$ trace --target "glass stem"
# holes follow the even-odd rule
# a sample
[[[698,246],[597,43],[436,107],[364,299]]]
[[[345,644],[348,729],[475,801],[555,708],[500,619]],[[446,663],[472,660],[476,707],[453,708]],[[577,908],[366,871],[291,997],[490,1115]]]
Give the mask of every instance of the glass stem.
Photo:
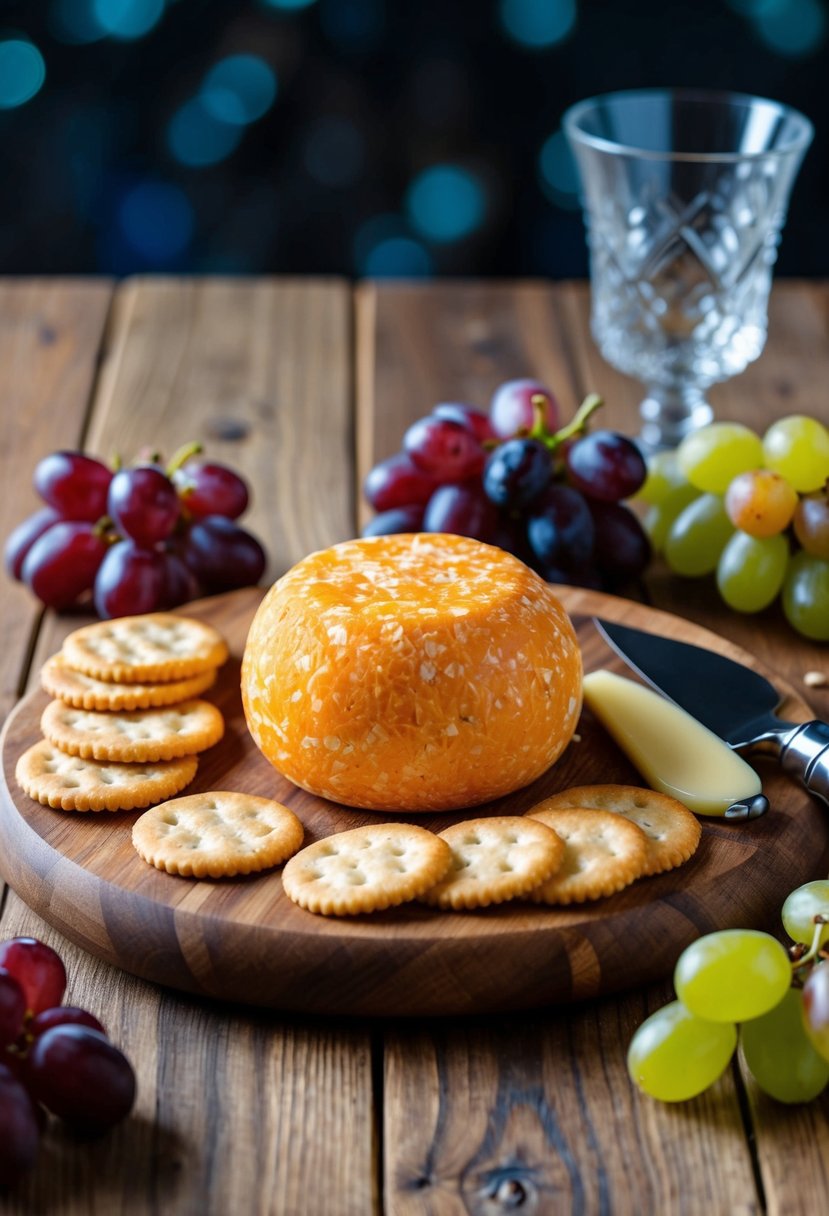
[[[646,397],[639,408],[644,423],[639,437],[642,445],[651,451],[676,447],[689,432],[709,423],[713,418],[713,411],[701,389],[689,381],[675,384],[650,386]]]

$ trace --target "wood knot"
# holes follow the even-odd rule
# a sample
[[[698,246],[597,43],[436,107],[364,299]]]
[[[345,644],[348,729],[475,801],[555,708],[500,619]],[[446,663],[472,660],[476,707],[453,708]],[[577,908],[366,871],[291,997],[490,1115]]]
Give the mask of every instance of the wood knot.
[[[513,1210],[521,1207],[528,1201],[529,1195],[526,1186],[518,1178],[504,1178],[499,1182],[492,1195],[493,1199],[505,1210]]]
[[[207,438],[222,441],[239,441],[246,438],[251,430],[248,423],[241,420],[229,418],[220,418],[207,421],[205,429]]]

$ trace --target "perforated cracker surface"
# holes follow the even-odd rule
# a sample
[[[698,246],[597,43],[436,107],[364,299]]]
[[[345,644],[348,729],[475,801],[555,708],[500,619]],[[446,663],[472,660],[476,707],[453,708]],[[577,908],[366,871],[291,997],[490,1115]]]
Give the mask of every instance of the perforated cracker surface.
[[[178,680],[221,665],[228,655],[226,643],[216,629],[200,621],[170,613],[154,613],[98,622],[80,629],[69,635],[64,643],[62,655],[69,666],[88,675],[114,682],[137,682]]]
[[[175,760],[158,763],[136,764],[103,763],[66,754],[47,741],[41,740],[26,751],[18,760],[15,773],[18,784],[28,796],[45,805],[69,811],[89,812],[130,810],[145,807],[168,798],[185,788],[195,776],[198,762],[195,756],[188,756]]]
[[[219,710],[207,701],[193,700],[169,707],[151,710],[111,712],[77,709],[56,700],[47,705],[41,719],[41,728],[46,739],[65,752],[86,758],[127,763],[166,760],[202,751],[218,742],[224,731],[224,720]]]

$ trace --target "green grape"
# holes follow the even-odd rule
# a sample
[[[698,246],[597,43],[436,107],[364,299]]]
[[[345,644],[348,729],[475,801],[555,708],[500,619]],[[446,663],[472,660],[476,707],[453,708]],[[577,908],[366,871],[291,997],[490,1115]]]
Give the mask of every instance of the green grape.
[[[744,1023],[740,1030],[740,1043],[747,1066],[762,1091],[783,1103],[798,1103],[810,1101],[819,1095],[829,1082],[829,1062],[818,1054],[807,1035],[803,1020],[801,991],[790,988],[777,1006],[759,1017]]]
[[[829,963],[823,962],[814,968],[804,986],[802,993],[803,1024],[812,1045],[821,1057],[829,1063]]]
[[[722,552],[717,568],[717,584],[723,600],[734,610],[749,613],[760,611],[773,602],[782,587],[789,558],[788,540],[782,534],[760,539],[738,530],[730,538]]]
[[[741,473],[760,467],[763,463],[763,449],[760,437],[748,427],[737,423],[713,423],[688,434],[677,449],[678,466],[688,481],[701,490],[709,493],[724,494],[733,479]]]
[[[679,468],[675,449],[658,451],[648,458],[648,468],[646,480],[635,498],[651,506],[659,506],[677,489],[689,484]]]
[[[795,534],[800,544],[810,555],[829,560],[829,493],[825,490],[805,497],[800,500],[794,514],[793,522]]]
[[[791,964],[785,948],[769,934],[753,930],[734,929],[711,933],[700,938],[684,950],[677,963],[674,974],[674,985],[678,998],[695,1016],[717,1022],[740,1022],[760,1016],[779,1003],[791,982]]]
[[[659,503],[650,507],[643,519],[643,525],[656,552],[662,552],[670,529],[674,521],[684,509],[699,497],[699,492],[687,482],[670,491],[666,497]]]
[[[794,941],[811,946],[814,938],[816,927],[814,920],[815,915],[822,915],[829,919],[829,880],[816,880],[800,887],[791,892],[784,902],[781,914],[784,927],[790,938]],[[819,942],[821,946],[829,939],[829,923],[822,930]]]
[[[806,416],[796,415],[779,420],[768,429],[762,441],[763,460],[756,463],[765,463],[766,467],[784,476],[797,491],[806,493],[819,489],[829,478],[829,431],[819,421]]]
[[[806,637],[818,641],[829,641],[829,561],[814,557],[805,552],[798,552],[791,560],[784,583],[782,600],[784,613],[792,627]]]
[[[630,1043],[627,1059],[628,1072],[635,1084],[646,1094],[666,1102],[683,1101],[697,1096],[717,1080],[727,1067],[737,1043],[736,1027],[732,1024],[715,1023],[697,1018],[678,1000],[658,1010],[639,1026]]]
[[[739,475],[730,483],[725,496],[725,508],[734,526],[754,537],[772,537],[783,531],[791,521],[799,501],[797,493],[790,483],[778,473],[762,469],[757,469]]]
[[[714,494],[704,494],[684,508],[670,525],[664,547],[664,554],[670,568],[676,573],[691,577],[709,574],[716,568],[721,553],[734,530],[725,510],[721,497]]]

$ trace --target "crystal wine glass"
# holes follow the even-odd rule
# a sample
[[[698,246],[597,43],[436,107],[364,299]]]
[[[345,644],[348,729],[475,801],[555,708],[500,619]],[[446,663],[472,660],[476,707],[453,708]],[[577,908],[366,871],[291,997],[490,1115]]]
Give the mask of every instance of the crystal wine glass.
[[[765,341],[772,272],[792,184],[814,132],[804,115],[775,102],[743,95],[669,90],[644,90],[610,94],[579,102],[567,111],[562,124],[580,170],[590,253],[593,334],[604,357],[616,368],[644,382],[648,393],[641,406],[643,446],[653,448],[675,446],[687,432],[713,419],[706,392],[711,384],[739,373],[762,352]]]

